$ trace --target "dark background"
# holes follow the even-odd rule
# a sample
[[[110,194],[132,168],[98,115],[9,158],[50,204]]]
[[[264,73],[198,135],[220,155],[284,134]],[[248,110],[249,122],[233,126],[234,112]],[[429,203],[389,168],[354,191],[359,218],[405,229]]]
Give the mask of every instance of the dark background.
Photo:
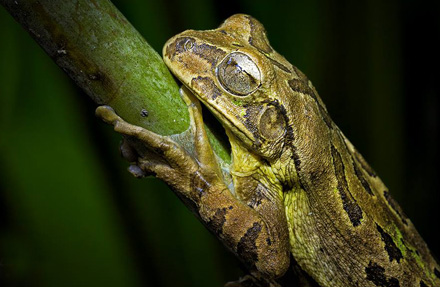
[[[204,228],[164,184],[154,179],[136,180],[125,171],[127,164],[117,155],[120,136],[94,117],[95,104],[85,96],[11,17],[0,7],[0,286],[195,286],[222,286],[226,281],[236,279],[242,273],[237,262]],[[315,85],[334,120],[378,173],[416,226],[436,256],[440,255],[439,214],[438,122],[439,72],[440,1],[319,0],[277,1],[160,1],[121,0],[113,2],[158,52],[169,37],[186,29],[213,29],[230,15],[240,12],[253,15],[265,25],[273,47],[308,75]]]

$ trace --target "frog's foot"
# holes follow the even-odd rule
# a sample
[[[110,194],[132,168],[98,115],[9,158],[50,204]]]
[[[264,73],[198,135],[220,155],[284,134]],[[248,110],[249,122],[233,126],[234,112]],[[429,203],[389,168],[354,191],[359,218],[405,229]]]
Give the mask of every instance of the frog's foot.
[[[190,181],[186,180],[188,176],[196,172],[199,168],[197,162],[181,147],[175,142],[167,136],[160,135],[140,127],[128,123],[118,116],[112,108],[108,106],[99,106],[96,111],[96,115],[101,118],[106,122],[114,126],[114,130],[126,136],[121,147],[121,152],[124,158],[133,163],[129,168],[130,172],[137,177],[142,177],[146,175],[153,174],[164,180],[170,185],[181,189],[183,186],[175,186],[185,184],[186,181],[188,185]]]
[[[120,146],[120,153],[123,158],[129,162],[132,163],[128,168],[128,170],[133,176],[137,178],[141,178],[149,175],[143,170],[139,167],[137,162],[138,162],[139,155],[135,148],[132,146],[126,138],[123,138],[121,143]]]
[[[203,183],[210,185],[223,183],[221,171],[216,158],[209,142],[203,122],[200,103],[190,91],[185,88],[181,88],[180,94],[187,106],[190,117],[190,128],[193,138],[193,143],[195,147],[195,158],[187,152],[169,136],[163,136],[150,131],[138,126],[134,125],[128,123],[118,116],[112,108],[108,106],[101,106],[97,108],[96,115],[101,118],[106,122],[114,126],[114,130],[124,135],[124,140],[121,146],[121,153],[123,157],[133,164],[127,169],[136,177],[143,177],[149,175],[153,175],[159,177],[173,187],[181,191],[191,192],[196,187],[190,185]]]

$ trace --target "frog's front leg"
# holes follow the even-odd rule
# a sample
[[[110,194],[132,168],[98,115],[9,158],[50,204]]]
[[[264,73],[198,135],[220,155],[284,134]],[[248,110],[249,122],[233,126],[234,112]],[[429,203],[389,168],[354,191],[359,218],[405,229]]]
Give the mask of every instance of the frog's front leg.
[[[156,134],[141,127],[129,124],[122,119],[109,107],[104,106],[98,107],[96,114],[107,122],[114,126],[115,131],[123,134],[130,139],[141,143],[155,155],[151,158],[139,156],[136,163],[144,173],[153,173],[170,185],[177,194],[188,207],[192,209],[211,231],[218,236],[220,240],[244,262],[254,276],[266,280],[283,276],[289,265],[289,245],[284,235],[280,234],[274,223],[246,203],[235,197],[225,184],[218,164],[209,142],[203,123],[200,104],[188,90],[182,90],[182,96],[188,106],[195,146],[196,158],[194,158],[169,137]],[[135,149],[139,151],[139,145],[134,145]]]

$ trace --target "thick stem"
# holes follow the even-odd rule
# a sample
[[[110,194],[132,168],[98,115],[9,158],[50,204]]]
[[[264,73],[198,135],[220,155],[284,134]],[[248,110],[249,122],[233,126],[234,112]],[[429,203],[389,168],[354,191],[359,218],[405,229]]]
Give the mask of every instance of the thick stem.
[[[126,121],[164,135],[180,133],[188,128],[189,122],[187,110],[180,98],[177,85],[160,57],[109,0],[96,0],[92,1],[82,0],[73,1],[69,0],[29,0],[25,1],[15,0],[0,0],[0,2],[19,23],[23,26],[58,65],[98,104],[110,105]],[[229,155],[216,139],[210,137],[217,154],[225,161],[229,161]]]

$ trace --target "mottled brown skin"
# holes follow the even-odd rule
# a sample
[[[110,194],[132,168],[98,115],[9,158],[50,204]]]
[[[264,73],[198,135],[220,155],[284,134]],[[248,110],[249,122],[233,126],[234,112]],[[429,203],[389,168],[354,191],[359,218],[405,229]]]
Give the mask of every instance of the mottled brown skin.
[[[116,130],[128,136],[139,155],[136,160],[137,173],[154,173],[168,183],[214,234],[245,263],[258,286],[276,286],[288,267],[291,254],[298,270],[310,276],[311,280],[300,280],[300,286],[440,286],[440,268],[431,255],[428,248],[410,221],[391,197],[386,187],[330,118],[324,105],[308,78],[270,47],[263,27],[258,21],[248,15],[234,15],[226,20],[218,29],[206,31],[186,31],[170,39],[164,46],[164,59],[169,68],[186,87],[182,92],[191,114],[196,153],[193,157],[167,137],[163,137],[124,122],[108,108],[100,107],[97,114],[114,125]],[[198,103],[188,90],[215,114],[224,127],[231,143],[233,160],[230,171],[234,187],[228,186],[219,168],[205,133]],[[238,282],[234,286],[246,285]]]

